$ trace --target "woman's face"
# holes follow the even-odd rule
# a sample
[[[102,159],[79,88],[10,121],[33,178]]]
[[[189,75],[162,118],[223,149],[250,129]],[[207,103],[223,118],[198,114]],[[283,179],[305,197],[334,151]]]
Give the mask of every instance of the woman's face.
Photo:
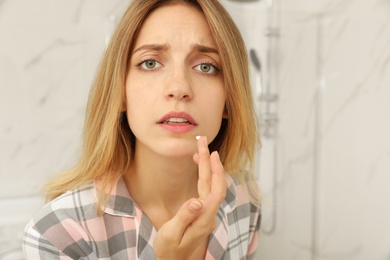
[[[170,157],[183,157],[192,156],[196,151],[196,135],[206,135],[209,143],[215,138],[220,128],[225,106],[225,97],[222,71],[220,71],[221,61],[217,48],[206,20],[202,13],[195,8],[184,4],[171,4],[159,8],[152,12],[145,21],[135,42],[126,83],[127,116],[130,127],[136,138],[136,153],[151,152]]]

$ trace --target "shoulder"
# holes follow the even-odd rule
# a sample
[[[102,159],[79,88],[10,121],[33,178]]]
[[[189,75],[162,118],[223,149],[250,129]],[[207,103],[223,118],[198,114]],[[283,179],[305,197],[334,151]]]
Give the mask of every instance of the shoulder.
[[[229,175],[226,178],[228,187],[226,196],[222,206],[226,214],[229,225],[234,226],[238,224],[243,225],[247,227],[255,225],[260,225],[260,221],[261,213],[260,208],[252,203],[249,197],[248,192],[248,187],[245,183],[241,183],[236,179]]]
[[[230,196],[234,196],[235,202],[230,204],[232,205],[231,210],[227,215],[227,220],[231,234],[235,234],[237,237],[242,236],[240,239],[246,238],[251,240],[253,235],[258,232],[261,222],[261,212],[260,207],[252,203],[249,197],[248,192],[248,187],[247,183],[242,183],[233,177],[230,176],[230,185],[228,178],[229,192]],[[240,232],[236,233],[236,230],[240,230]]]
[[[87,218],[96,217],[97,213],[96,208],[96,193],[94,183],[89,184],[69,191],[65,193],[48,203],[36,213],[27,225],[25,230],[33,230],[38,233],[42,234],[57,229],[65,223],[74,222],[79,222],[83,221]]]
[[[252,183],[247,182],[243,183],[242,183],[234,177],[230,175],[229,174],[226,178],[227,183],[228,187],[227,191],[227,195],[226,199],[230,199],[227,197],[231,197],[230,201],[231,200],[234,201],[234,206],[235,208],[244,207],[248,207],[259,212],[260,212],[260,207],[254,204],[251,199],[250,200],[249,194],[253,188],[257,188],[259,191],[259,184],[256,180]]]
[[[93,183],[68,191],[47,204],[40,210],[36,213],[26,226],[23,239],[23,248],[27,259],[39,259],[43,258],[52,259],[57,259],[62,256],[65,249],[81,239],[84,233],[82,230],[83,223],[89,219],[93,219],[97,217],[95,187]]]
[[[232,206],[226,215],[227,219],[227,227],[229,236],[228,253],[231,259],[241,259],[246,255],[251,255],[255,252],[259,228],[260,228],[261,212],[259,207],[253,204],[249,198],[246,183],[241,183],[230,175],[230,183],[229,178],[227,179],[228,185],[228,189],[227,196],[231,196],[234,197],[234,203],[230,203]]]

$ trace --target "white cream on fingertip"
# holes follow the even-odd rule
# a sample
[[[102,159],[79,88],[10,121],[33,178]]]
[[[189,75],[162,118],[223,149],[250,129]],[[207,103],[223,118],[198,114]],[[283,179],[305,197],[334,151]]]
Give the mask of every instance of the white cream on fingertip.
[[[202,137],[200,136],[199,136],[194,137],[198,140]]]

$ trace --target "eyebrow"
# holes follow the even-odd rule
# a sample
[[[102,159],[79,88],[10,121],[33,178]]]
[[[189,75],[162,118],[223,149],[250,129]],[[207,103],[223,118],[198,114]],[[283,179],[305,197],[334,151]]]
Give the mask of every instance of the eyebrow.
[[[169,45],[167,44],[146,44],[139,47],[133,51],[133,54],[139,51],[143,50],[147,50],[162,51],[169,49]]]
[[[194,44],[193,47],[193,49],[201,53],[213,53],[217,54],[219,53],[217,49],[210,47],[198,44]]]
[[[139,47],[133,51],[133,54],[142,50],[143,50],[164,51],[169,49],[169,44],[146,44]],[[192,47],[192,49],[198,52],[203,53],[212,53],[219,54],[218,50],[214,48],[199,44],[194,44]]]

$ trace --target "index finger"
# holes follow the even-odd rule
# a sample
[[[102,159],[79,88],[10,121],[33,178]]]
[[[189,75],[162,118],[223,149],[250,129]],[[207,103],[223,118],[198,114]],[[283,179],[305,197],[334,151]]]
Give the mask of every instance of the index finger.
[[[206,200],[206,199],[209,194],[211,190],[211,186],[212,174],[210,160],[210,153],[208,148],[207,137],[203,136],[198,139],[198,154],[199,158],[198,169],[198,194],[200,199],[202,200]]]

